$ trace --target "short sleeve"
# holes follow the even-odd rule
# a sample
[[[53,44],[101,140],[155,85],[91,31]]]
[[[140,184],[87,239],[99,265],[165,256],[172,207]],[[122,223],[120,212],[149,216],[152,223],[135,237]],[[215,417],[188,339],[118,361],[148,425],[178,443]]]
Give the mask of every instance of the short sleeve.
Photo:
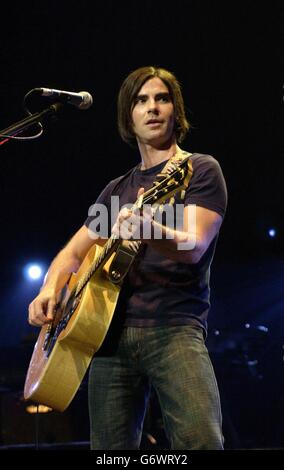
[[[224,217],[227,206],[227,189],[225,179],[221,168],[217,160],[209,155],[195,154],[192,158],[193,170],[193,174],[188,188],[186,192],[184,203],[187,205],[194,204],[215,211]]]

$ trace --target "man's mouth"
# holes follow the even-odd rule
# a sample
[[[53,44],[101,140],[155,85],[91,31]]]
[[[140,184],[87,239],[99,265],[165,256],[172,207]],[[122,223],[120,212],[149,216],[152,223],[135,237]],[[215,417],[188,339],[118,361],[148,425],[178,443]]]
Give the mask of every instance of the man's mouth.
[[[146,124],[147,125],[161,124],[162,122],[161,120],[155,119],[151,119],[147,121]]]

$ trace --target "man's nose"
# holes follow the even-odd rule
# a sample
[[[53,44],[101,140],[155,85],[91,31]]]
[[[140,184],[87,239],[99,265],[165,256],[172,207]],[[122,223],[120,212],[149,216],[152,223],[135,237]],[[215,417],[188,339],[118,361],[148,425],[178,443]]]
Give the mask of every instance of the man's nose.
[[[149,100],[148,113],[151,113],[158,114],[158,112],[159,112],[157,103],[155,99],[151,100]]]

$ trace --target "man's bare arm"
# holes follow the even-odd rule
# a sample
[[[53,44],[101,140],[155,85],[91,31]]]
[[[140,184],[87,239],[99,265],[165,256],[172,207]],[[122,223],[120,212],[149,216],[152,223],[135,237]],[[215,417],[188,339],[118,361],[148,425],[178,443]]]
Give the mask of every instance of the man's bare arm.
[[[54,315],[54,308],[57,303],[60,292],[68,281],[72,273],[77,271],[91,246],[95,243],[102,245],[106,241],[99,238],[95,239],[90,236],[90,232],[86,226],[82,226],[75,234],[67,244],[58,254],[52,262],[50,266],[43,285],[40,292],[37,297],[33,300],[29,306],[29,323],[36,326],[40,326],[51,321]]]

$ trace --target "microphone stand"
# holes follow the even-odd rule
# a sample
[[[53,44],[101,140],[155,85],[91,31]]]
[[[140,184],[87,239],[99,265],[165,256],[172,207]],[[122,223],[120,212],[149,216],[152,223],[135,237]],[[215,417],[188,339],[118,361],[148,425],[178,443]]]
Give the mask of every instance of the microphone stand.
[[[10,136],[13,136],[23,131],[32,125],[52,115],[54,115],[64,106],[60,103],[55,103],[48,108],[40,112],[35,113],[13,124],[7,128],[0,130],[0,139],[2,135],[4,139],[0,144],[6,142]]]

